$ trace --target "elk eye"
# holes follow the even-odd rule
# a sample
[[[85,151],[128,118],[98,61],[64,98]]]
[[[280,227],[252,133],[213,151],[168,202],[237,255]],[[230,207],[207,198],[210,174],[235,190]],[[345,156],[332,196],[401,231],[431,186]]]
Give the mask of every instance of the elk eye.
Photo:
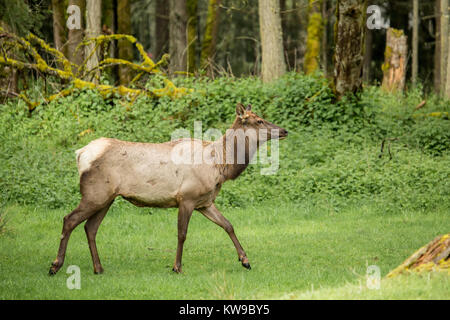
[[[262,124],[265,122],[262,120],[258,120],[257,122],[258,124]]]

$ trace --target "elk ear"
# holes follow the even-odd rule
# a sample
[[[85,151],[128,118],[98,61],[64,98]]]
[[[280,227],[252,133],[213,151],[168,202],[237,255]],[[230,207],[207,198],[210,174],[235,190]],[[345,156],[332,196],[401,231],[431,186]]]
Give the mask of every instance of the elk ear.
[[[245,109],[244,105],[243,105],[240,103],[238,103],[236,107],[236,112],[237,116],[242,117],[245,113]]]
[[[248,104],[246,108],[246,111],[251,111],[252,106],[250,105],[252,104]]]

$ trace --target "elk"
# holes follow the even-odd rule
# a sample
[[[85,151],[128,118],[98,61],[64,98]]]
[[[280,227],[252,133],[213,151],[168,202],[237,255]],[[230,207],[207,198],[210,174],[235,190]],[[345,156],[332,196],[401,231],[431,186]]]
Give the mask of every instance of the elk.
[[[130,142],[107,138],[102,138],[92,141],[86,146],[76,151],[77,165],[80,177],[81,200],[77,208],[64,217],[59,249],[56,258],[51,265],[49,274],[54,275],[63,266],[68,241],[72,231],[82,222],[86,221],[84,226],[93,262],[94,273],[98,274],[103,272],[96,246],[96,236],[98,228],[115,198],[120,196],[137,206],[167,208],[178,207],[178,242],[173,272],[182,273],[182,253],[190,218],[195,209],[225,230],[236,248],[239,260],[245,268],[250,269],[250,264],[246,254],[235,234],[232,224],[223,216],[214,203],[223,183],[228,180],[237,178],[248,165],[258,146],[271,139],[281,139],[287,136],[287,131],[261,118],[251,111],[251,104],[246,107],[239,103],[236,107],[236,117],[232,126],[223,137],[215,141],[205,141],[198,139],[180,139],[159,144]],[[243,161],[238,160],[238,139],[232,134],[237,131],[244,132],[245,136],[244,144],[245,154]],[[199,151],[209,156],[209,160],[198,163],[174,161],[174,153],[183,160],[192,159]],[[258,133],[265,130],[267,135],[246,134],[251,131]]]

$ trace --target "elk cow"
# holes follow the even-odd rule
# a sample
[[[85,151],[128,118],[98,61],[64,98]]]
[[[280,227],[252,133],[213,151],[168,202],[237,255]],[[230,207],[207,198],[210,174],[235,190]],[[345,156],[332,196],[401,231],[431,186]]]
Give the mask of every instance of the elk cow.
[[[129,142],[106,138],[101,138],[93,141],[86,146],[76,151],[77,163],[80,179],[80,190],[82,197],[79,206],[63,219],[63,226],[59,249],[56,258],[51,265],[49,274],[54,275],[63,266],[67,244],[71,233],[83,221],[87,220],[84,226],[94,266],[94,273],[102,273],[103,269],[98,255],[95,238],[98,228],[115,198],[120,196],[137,206],[168,208],[178,206],[178,244],[173,271],[182,272],[182,253],[190,218],[194,210],[201,212],[204,216],[223,228],[229,235],[237,251],[238,257],[243,266],[250,269],[249,261],[234,232],[233,225],[219,212],[214,203],[215,199],[225,181],[237,178],[248,165],[259,145],[271,139],[283,138],[287,136],[287,131],[263,119],[252,112],[249,104],[246,109],[241,103],[236,106],[236,118],[232,126],[223,137],[213,142],[194,139],[180,139],[159,144]],[[197,156],[199,152],[210,161],[197,163],[188,161],[176,161],[175,158],[186,160]],[[234,134],[239,131],[244,133],[244,138],[239,146],[238,140]],[[239,151],[244,147],[244,159],[238,159]],[[265,135],[258,134],[263,131],[267,131]]]

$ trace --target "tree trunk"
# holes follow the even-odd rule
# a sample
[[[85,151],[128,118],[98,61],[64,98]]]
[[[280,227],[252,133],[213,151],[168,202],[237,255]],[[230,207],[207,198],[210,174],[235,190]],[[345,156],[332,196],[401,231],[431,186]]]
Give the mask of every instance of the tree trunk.
[[[407,48],[407,36],[403,34],[403,30],[398,30],[390,27],[387,32],[387,36],[385,54],[385,60],[382,66],[383,76],[382,88],[389,91],[403,90],[405,85],[408,49]]]
[[[446,80],[445,95],[449,100],[450,98],[450,32],[447,41],[448,47],[447,54],[447,65]]]
[[[69,29],[68,33],[67,56],[68,60],[79,67],[83,63],[84,59],[84,51],[80,50],[76,51],[76,49],[83,39],[84,33],[84,17],[83,13],[85,12],[85,0],[69,0],[69,6],[74,5],[78,6],[80,15],[79,17],[73,17],[76,19],[80,19],[81,28],[77,28]]]
[[[101,32],[102,1],[103,0],[87,0],[86,5],[86,28],[85,35],[87,39],[92,38],[100,36]],[[86,70],[90,70],[99,65],[99,49],[94,51],[95,43],[92,43],[84,47],[86,48],[85,55],[88,59],[86,63]],[[98,69],[94,76],[93,82],[97,84],[100,74]],[[89,81],[92,79],[86,79]]]
[[[202,45],[201,58],[201,66],[206,69],[208,75],[212,77],[213,71],[213,64],[216,47],[217,39],[217,35],[220,16],[220,7],[221,0],[209,0],[207,20],[206,21],[205,31]]]
[[[155,39],[155,56],[156,60],[159,60],[163,54],[169,52],[169,17],[170,9],[169,11],[170,6],[166,0],[156,0],[156,16]]]
[[[131,17],[130,0],[119,0],[117,7],[117,13],[118,33],[131,35],[132,32],[131,27]],[[118,40],[118,57],[123,60],[132,61],[133,57],[133,45],[129,41],[125,40]],[[119,68],[119,81],[121,85],[127,85],[131,80],[131,71],[129,67],[121,65]]]
[[[283,51],[283,42],[279,4],[279,0],[258,0],[259,8],[259,14],[260,32],[262,52],[262,71],[261,73],[263,82],[269,82],[283,75],[286,71],[286,66]]]
[[[169,39],[169,48],[170,56],[169,73],[174,76],[176,72],[187,72],[187,38],[186,33],[187,29],[187,13],[186,0],[170,0],[170,24],[169,28],[170,32]]]
[[[187,66],[188,72],[193,73],[196,69],[196,54],[197,32],[197,25],[198,21],[197,14],[198,0],[187,0],[188,22],[188,29],[187,34],[188,36],[187,41],[188,45],[187,58]]]
[[[363,79],[364,83],[368,84],[371,83],[371,79],[372,73],[371,74],[372,60],[372,51],[373,35],[371,30],[366,30],[365,41],[364,57],[363,74]]]
[[[327,76],[328,72],[328,24],[329,18],[327,12],[328,8],[327,4],[328,0],[322,0],[322,10],[323,30],[321,48],[321,59],[322,69],[325,77]]]
[[[339,99],[347,93],[355,93],[362,89],[362,80],[364,53],[365,34],[366,24],[366,12],[367,4],[366,0],[338,0],[336,12],[335,38],[334,73],[334,86],[336,97]]]
[[[8,97],[11,93],[18,94],[18,87],[19,71],[9,66],[0,65],[0,97]],[[1,27],[8,32],[11,32],[10,27],[4,22],[0,18],[0,27]],[[11,58],[15,58],[13,54]]]
[[[66,41],[65,28],[65,9],[64,1],[56,0],[52,0],[53,25],[54,47],[58,50],[64,53],[64,49],[63,47]]]
[[[314,72],[319,69],[319,65],[321,50],[321,42],[323,34],[323,24],[321,10],[321,4],[322,0],[309,0],[308,13],[309,17],[308,20],[307,35],[306,50],[304,64],[304,70],[306,74],[310,74]]]
[[[439,236],[418,250],[401,264],[387,275],[388,278],[407,272],[416,271],[433,271],[446,270],[450,273],[450,234],[444,234],[446,235]]]
[[[116,0],[102,0],[102,33],[106,35],[116,34],[116,28],[117,24],[116,17]],[[114,58],[116,57],[115,50],[116,46],[114,41],[111,41],[109,49],[109,57]]]
[[[436,93],[440,93],[440,87],[441,79],[440,75],[441,69],[440,65],[441,61],[441,48],[440,44],[441,38],[440,31],[441,27],[440,23],[441,19],[440,14],[441,13],[440,6],[441,0],[435,0],[435,17],[436,15],[435,22],[436,26],[435,41],[434,64],[434,89]]]
[[[413,0],[413,28],[412,49],[412,85],[416,85],[417,81],[418,71],[418,59],[419,57],[418,52],[419,34],[418,36],[419,20],[419,1],[417,0]]]
[[[449,0],[441,0],[440,7],[441,12],[440,23],[440,50],[441,48],[440,57],[440,90],[441,94],[444,94],[446,85],[447,73],[447,65],[448,47],[448,43],[449,25],[448,27],[449,19],[448,9],[449,5]]]

